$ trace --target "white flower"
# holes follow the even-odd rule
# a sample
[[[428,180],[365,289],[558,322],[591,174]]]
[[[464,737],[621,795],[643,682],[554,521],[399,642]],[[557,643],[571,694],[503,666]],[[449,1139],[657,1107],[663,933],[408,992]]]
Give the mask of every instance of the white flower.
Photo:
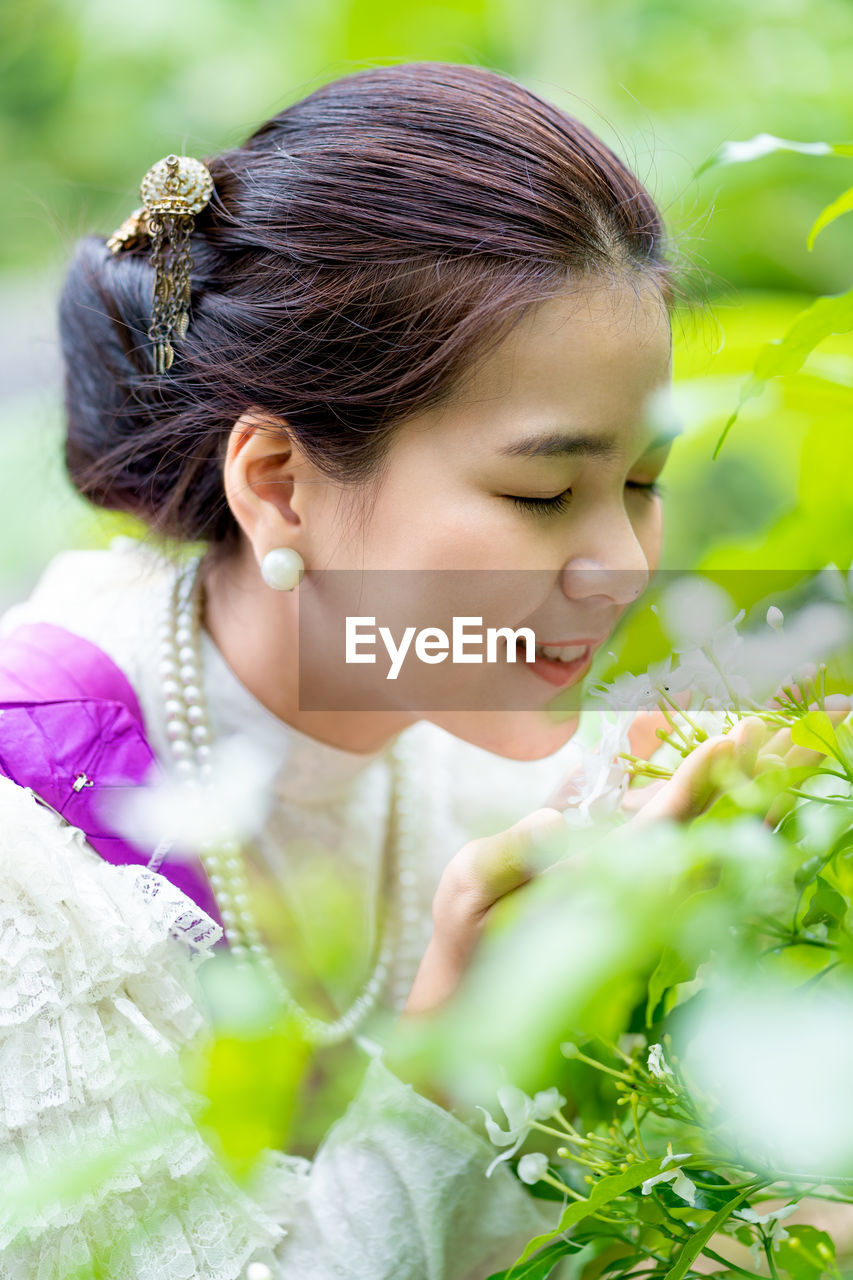
[[[615,722],[602,718],[602,730],[597,752],[581,751],[579,768],[571,781],[576,793],[566,800],[563,815],[568,824],[574,826],[589,826],[598,818],[613,813],[621,807],[629,781],[628,761],[619,758],[620,753],[629,751],[628,733],[632,716],[626,712],[620,712]]]
[[[771,606],[767,609],[766,618],[767,625],[777,632],[781,631],[784,623],[784,615],[780,609],[776,606]]]
[[[751,1224],[764,1227],[768,1223],[772,1223],[769,1231],[764,1231],[764,1237],[769,1240],[773,1250],[778,1249],[780,1243],[789,1238],[789,1234],[782,1224],[781,1219],[786,1218],[798,1208],[798,1204],[790,1204],[761,1216],[749,1207],[733,1211],[733,1217],[738,1217]],[[758,1243],[754,1242],[750,1247],[755,1265],[759,1265],[763,1252]]]
[[[714,708],[732,707],[735,702],[747,699],[750,695],[750,684],[734,665],[736,653],[743,641],[742,637],[732,633],[735,624],[732,622],[712,636],[707,647],[678,651],[679,660],[671,678],[671,687],[679,691],[688,689]]]
[[[524,1142],[535,1122],[545,1120],[553,1115],[565,1105],[566,1099],[554,1088],[538,1092],[532,1098],[514,1085],[503,1085],[497,1091],[497,1098],[509,1124],[506,1130],[500,1127],[485,1108],[478,1107],[483,1113],[490,1140],[495,1146],[508,1147],[490,1165],[486,1172],[486,1177],[490,1176],[497,1164],[512,1157]]]
[[[695,1206],[696,1187],[683,1171],[679,1165],[666,1169],[674,1161],[682,1161],[688,1158],[691,1153],[679,1153],[673,1154],[670,1145],[668,1149],[668,1153],[661,1161],[662,1172],[644,1181],[642,1185],[642,1195],[649,1195],[652,1188],[659,1183],[666,1182],[672,1182],[672,1189],[674,1193],[691,1205]]]
[[[799,1208],[797,1204],[793,1203],[759,1216],[753,1209],[748,1207],[733,1211],[733,1216],[738,1216],[751,1223],[764,1225],[769,1222],[776,1223],[789,1216]]]
[[[649,1047],[648,1061],[647,1064],[649,1072],[656,1078],[661,1079],[674,1074],[663,1058],[663,1050],[661,1044],[655,1044]]]
[[[541,1180],[548,1168],[548,1157],[543,1153],[529,1153],[520,1158],[517,1168],[518,1176],[525,1184],[532,1185]]]
[[[647,671],[637,676],[628,672],[622,674],[611,682],[600,682],[589,687],[589,693],[593,696],[605,700],[609,709],[620,711],[632,710],[636,711],[645,710],[649,711],[658,709],[661,699],[660,689],[667,687],[672,668],[671,658],[649,667]]]

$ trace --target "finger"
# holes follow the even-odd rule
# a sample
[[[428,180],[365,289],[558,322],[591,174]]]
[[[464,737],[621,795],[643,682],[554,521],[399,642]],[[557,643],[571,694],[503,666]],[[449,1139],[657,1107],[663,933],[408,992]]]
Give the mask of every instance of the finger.
[[[641,787],[633,787],[628,789],[622,803],[622,810],[628,813],[636,813],[642,808],[668,784],[666,779],[658,779]]]
[[[824,709],[833,724],[837,724],[844,720],[850,713],[853,704],[849,696],[841,694],[833,694],[827,696],[824,700]]]
[[[669,820],[681,821],[697,815],[707,806],[717,789],[721,767],[734,756],[737,745],[730,735],[709,738],[688,756],[665,785],[631,820],[629,827],[644,826],[656,821]]]
[[[826,759],[826,753],[813,749],[789,744],[786,750],[780,749],[779,754],[783,756],[786,768],[798,768],[817,765]],[[851,704],[850,698],[845,695],[830,695],[824,701],[824,709],[833,726],[841,723],[849,713]],[[788,729],[788,742],[791,742],[791,733]],[[816,703],[809,710],[817,709]],[[784,738],[781,745],[784,746]]]
[[[796,748],[792,746],[792,735],[790,726],[779,730],[769,739],[764,750],[772,755],[788,758],[794,751],[797,766],[817,762],[826,754],[814,749]],[[837,694],[828,696],[824,701],[824,709],[832,724],[839,724],[850,712],[850,698],[844,695]],[[810,704],[809,711],[819,710],[817,702]],[[807,756],[801,753],[808,750]]]
[[[791,748],[792,744],[791,731],[790,727],[785,727],[778,730],[768,737],[761,754],[765,754],[778,757],[784,757]]]
[[[727,738],[734,746],[734,761],[745,774],[751,775],[755,768],[759,753],[767,747],[768,731],[766,725],[759,717],[751,716],[741,720],[726,734]]]
[[[499,898],[524,884],[545,867],[568,852],[569,830],[560,812],[552,808],[544,807],[525,816],[504,832],[492,837],[481,838],[470,843],[467,873],[480,890],[486,909]]]

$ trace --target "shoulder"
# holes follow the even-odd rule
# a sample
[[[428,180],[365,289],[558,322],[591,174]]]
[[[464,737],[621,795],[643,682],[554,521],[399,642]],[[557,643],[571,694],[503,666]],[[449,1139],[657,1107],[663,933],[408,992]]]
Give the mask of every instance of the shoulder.
[[[37,798],[33,792],[0,775],[0,1023],[23,1019],[36,1006],[64,1009],[97,990],[117,987],[132,975],[156,975],[157,970],[174,972],[186,960],[194,962],[206,955],[221,933],[220,927],[166,878],[138,864],[115,866],[105,861],[89,844],[83,832]]]

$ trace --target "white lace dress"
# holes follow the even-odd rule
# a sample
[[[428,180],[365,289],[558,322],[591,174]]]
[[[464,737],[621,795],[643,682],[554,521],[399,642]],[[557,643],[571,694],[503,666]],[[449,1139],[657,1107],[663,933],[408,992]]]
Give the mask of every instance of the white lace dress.
[[[54,1280],[102,1275],[112,1280],[235,1280],[252,1261],[265,1263],[274,1277],[327,1280],[480,1280],[511,1262],[526,1239],[554,1220],[554,1206],[539,1206],[503,1166],[487,1182],[483,1173],[494,1152],[479,1132],[401,1083],[377,1056],[367,1057],[361,1089],[309,1161],[270,1149],[253,1184],[241,1188],[223,1169],[196,1123],[199,1100],[180,1082],[178,1055],[210,1029],[197,970],[220,933],[167,879],[148,868],[108,865],[77,831],[7,778],[0,778],[0,1251],[0,1280]],[[362,915],[361,951],[328,992],[343,1007],[357,993],[368,972],[390,784],[388,752],[350,753],[321,743],[276,720],[243,686],[204,632],[204,683],[214,732],[247,732],[280,760],[273,808],[255,852],[286,898],[309,950],[323,924],[310,909],[315,859],[330,858]],[[64,552],[52,561],[30,599],[3,615],[0,633],[28,621],[50,621],[98,643],[125,672],[140,700],[149,739],[159,759],[166,761],[165,723],[157,681],[156,607],[171,579],[171,569],[151,547],[118,538],[107,551]],[[429,938],[431,901],[443,866],[467,838],[501,829],[540,804],[568,770],[568,749],[531,764],[502,760],[422,722],[405,731],[423,762],[416,918],[406,924],[416,952]]]

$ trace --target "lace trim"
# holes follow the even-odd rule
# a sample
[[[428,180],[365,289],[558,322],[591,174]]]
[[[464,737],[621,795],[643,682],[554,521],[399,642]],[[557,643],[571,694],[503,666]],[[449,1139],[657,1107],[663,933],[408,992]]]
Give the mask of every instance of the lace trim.
[[[0,1280],[54,1280],[74,1274],[106,1274],[117,1280],[233,1280],[250,1258],[263,1257],[286,1233],[283,1224],[306,1185],[310,1163],[269,1151],[250,1188],[240,1188],[219,1164],[193,1119],[199,1100],[180,1079],[178,1051],[208,1030],[195,972],[222,930],[166,879],[142,867],[111,867],[91,849],[82,833],[36,802],[30,791],[0,777],[0,1186]]]
[[[84,1218],[33,1243],[29,1236],[19,1237],[3,1249],[0,1265],[1,1280],[64,1280],[71,1276],[104,1275],[113,1280],[235,1280],[249,1259],[271,1249],[287,1234],[285,1229],[262,1212],[250,1196],[240,1191],[213,1163],[186,1183],[152,1182],[109,1199]]]
[[[167,971],[174,971],[174,942],[182,943],[197,965],[221,935],[221,928],[165,878],[140,866],[115,867],[103,861],[90,847],[79,829],[61,825],[56,817],[33,801],[32,793],[0,777],[0,996],[0,1027],[27,1021],[44,1008],[60,1011],[74,1004],[98,1002],[124,983],[135,998],[141,994],[138,979],[142,977],[173,1018],[190,1009],[196,997],[190,965],[180,977],[167,978]],[[194,1034],[191,1017],[182,1034]]]

